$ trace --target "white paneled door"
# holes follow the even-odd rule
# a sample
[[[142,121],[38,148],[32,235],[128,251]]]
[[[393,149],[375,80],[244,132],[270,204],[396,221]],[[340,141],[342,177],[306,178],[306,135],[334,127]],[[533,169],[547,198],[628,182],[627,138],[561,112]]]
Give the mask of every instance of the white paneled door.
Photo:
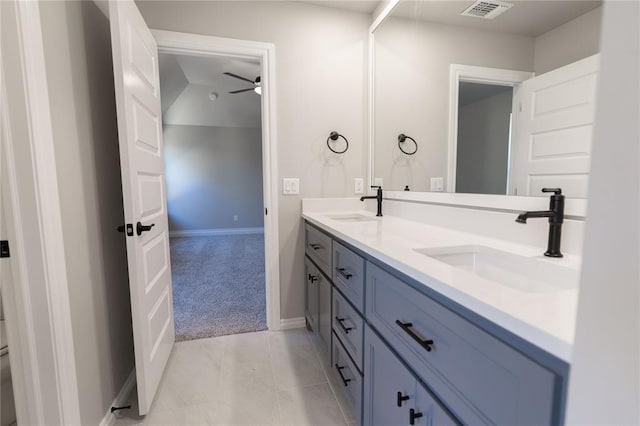
[[[141,415],[148,413],[170,354],[175,339],[166,201],[157,45],[133,1],[109,1],[120,152],[131,303],[139,409]]]
[[[595,55],[525,81],[519,88],[516,101],[517,105],[512,143],[512,163],[509,190],[509,194],[529,196],[541,195],[542,187],[560,187],[568,197],[586,198],[588,178],[591,159],[591,143],[592,137],[599,55]]]

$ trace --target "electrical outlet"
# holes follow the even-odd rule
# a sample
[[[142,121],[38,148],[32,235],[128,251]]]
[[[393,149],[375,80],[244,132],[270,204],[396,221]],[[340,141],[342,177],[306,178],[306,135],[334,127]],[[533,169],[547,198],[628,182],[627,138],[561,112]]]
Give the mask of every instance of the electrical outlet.
[[[233,217],[233,221],[236,222],[240,221],[239,220],[239,216],[238,215],[234,215]]]
[[[443,177],[435,177],[430,179],[430,188],[432,192],[441,192],[444,190],[443,185]]]
[[[374,186],[379,186],[384,188],[383,183],[383,178],[375,178],[374,181]]]
[[[363,194],[364,192],[364,182],[363,178],[355,178],[354,181],[354,193],[357,194]]]
[[[286,195],[294,195],[299,194],[299,179],[297,178],[283,178],[283,194]]]

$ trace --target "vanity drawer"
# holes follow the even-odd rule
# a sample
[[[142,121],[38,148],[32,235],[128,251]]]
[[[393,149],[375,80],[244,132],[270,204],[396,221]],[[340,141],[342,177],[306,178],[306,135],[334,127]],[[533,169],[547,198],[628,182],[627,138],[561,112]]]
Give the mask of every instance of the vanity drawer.
[[[364,308],[364,259],[352,251],[337,242],[333,243],[333,283],[342,293],[355,307],[359,312],[363,312]]]
[[[366,316],[368,320],[418,375],[463,423],[476,424],[550,424],[556,422],[553,408],[555,375],[548,370],[438,303],[374,265],[367,264],[367,291]]]
[[[334,332],[333,336],[332,353],[332,370],[334,374],[334,381],[337,385],[338,391],[342,391],[344,397],[340,400],[346,400],[350,413],[348,413],[347,418],[356,420],[356,424],[360,424],[362,396],[362,389],[363,377],[353,363],[340,341]]]
[[[338,291],[333,291],[333,314],[332,323],[334,332],[338,335],[345,348],[355,363],[358,369],[362,372],[362,350],[364,330],[364,321],[360,314],[356,311]]]
[[[332,238],[306,223],[305,224],[305,240],[306,242],[305,251],[310,258],[314,261],[327,276],[332,276]]]

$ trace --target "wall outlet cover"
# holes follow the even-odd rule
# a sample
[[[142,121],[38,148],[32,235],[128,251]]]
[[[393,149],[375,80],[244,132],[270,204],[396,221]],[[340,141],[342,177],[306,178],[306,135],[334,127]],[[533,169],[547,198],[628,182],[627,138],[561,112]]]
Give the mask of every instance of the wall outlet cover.
[[[294,195],[299,194],[299,178],[283,178],[283,194],[286,195]]]
[[[364,179],[362,178],[355,178],[354,181],[354,193],[357,194],[363,194],[364,192]]]
[[[444,181],[443,177],[434,177],[430,179],[430,190],[433,192],[442,192],[444,189],[444,185],[443,181]]]

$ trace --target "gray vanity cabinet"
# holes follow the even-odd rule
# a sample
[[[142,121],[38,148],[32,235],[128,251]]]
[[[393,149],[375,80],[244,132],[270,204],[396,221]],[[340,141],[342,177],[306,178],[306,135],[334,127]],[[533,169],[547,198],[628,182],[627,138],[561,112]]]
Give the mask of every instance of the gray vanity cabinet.
[[[441,426],[458,424],[428,391],[412,374],[370,327],[366,327],[365,334],[365,363],[366,369],[364,375],[364,425],[372,426],[405,425],[436,425]]]
[[[307,322],[332,356],[333,381],[348,403],[352,418],[362,425],[447,425],[452,424],[541,425],[562,424],[568,365],[475,316],[459,306],[431,294],[428,284],[415,282],[388,268],[381,262],[306,223],[306,248],[305,265]]]

